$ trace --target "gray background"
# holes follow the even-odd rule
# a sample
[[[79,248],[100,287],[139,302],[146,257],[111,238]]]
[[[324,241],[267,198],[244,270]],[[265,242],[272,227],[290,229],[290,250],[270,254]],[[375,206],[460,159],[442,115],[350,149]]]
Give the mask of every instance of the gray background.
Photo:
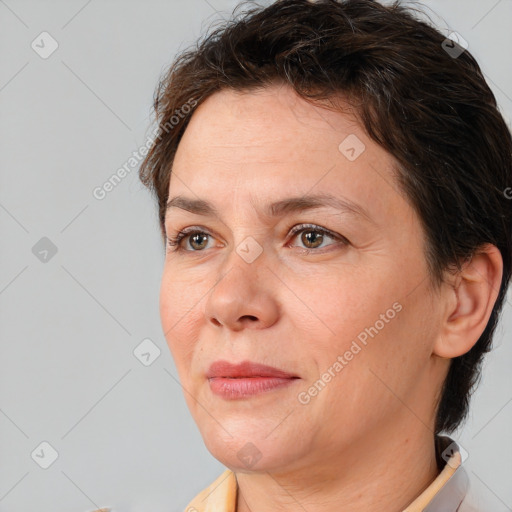
[[[186,407],[174,366],[161,331],[158,309],[159,282],[163,259],[154,203],[137,179],[137,165],[102,201],[93,197],[93,189],[103,184],[145,141],[150,132],[150,106],[158,77],[179,50],[189,45],[214,21],[227,17],[237,2],[225,0],[156,1],[86,0],[0,0],[0,37],[2,52],[0,71],[0,135],[1,153],[0,224],[2,232],[0,276],[1,365],[0,374],[0,512],[82,512],[109,505],[117,512],[182,510],[191,498],[223,471],[223,466],[208,453]],[[475,488],[495,503],[493,512],[512,509],[512,382],[510,368],[512,357],[512,302],[510,292],[504,318],[497,331],[494,352],[487,357],[482,382],[473,400],[471,418],[455,436],[470,455],[466,461]],[[512,118],[512,73],[510,68],[512,0],[437,1],[423,2],[445,35],[455,29],[469,42],[469,48],[481,64],[508,120]],[[45,60],[30,45],[44,31],[48,31],[60,46]],[[148,337],[161,352],[148,367],[134,356],[133,350]],[[46,236],[57,249],[56,254],[34,253],[32,247]],[[51,452],[43,440],[55,449],[59,457],[45,470],[39,465],[51,462]],[[36,250],[48,249],[48,241],[41,241]]]

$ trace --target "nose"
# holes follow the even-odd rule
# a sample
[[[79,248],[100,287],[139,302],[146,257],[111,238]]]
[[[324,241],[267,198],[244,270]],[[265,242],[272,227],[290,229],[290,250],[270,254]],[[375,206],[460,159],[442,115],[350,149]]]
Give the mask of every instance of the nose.
[[[250,263],[235,260],[240,257],[235,253],[236,258],[229,258],[233,262],[219,278],[207,297],[205,308],[205,314],[209,322],[219,328],[223,326],[234,331],[238,331],[245,328],[256,329],[262,329],[272,326],[277,320],[281,310],[278,298],[278,281],[273,273],[266,265],[265,259],[261,256],[256,260]]]

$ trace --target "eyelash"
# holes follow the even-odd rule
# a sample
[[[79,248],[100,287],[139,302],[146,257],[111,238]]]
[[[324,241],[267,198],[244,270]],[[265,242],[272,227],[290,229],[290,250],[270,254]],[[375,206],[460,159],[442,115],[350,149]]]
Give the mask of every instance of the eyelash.
[[[213,236],[209,232],[196,227],[192,227],[181,230],[177,233],[175,237],[168,237],[168,245],[172,251],[179,252],[186,252],[199,253],[205,250],[189,250],[185,249],[181,246],[181,242],[188,236],[196,234],[205,234],[209,236]],[[331,231],[313,224],[300,224],[291,229],[290,234],[293,237],[303,231],[310,231],[319,233],[323,235],[327,235],[331,238],[337,241],[343,245],[347,245],[349,242],[346,238]],[[320,250],[315,249],[301,248],[303,253],[308,254],[314,252],[319,252]]]

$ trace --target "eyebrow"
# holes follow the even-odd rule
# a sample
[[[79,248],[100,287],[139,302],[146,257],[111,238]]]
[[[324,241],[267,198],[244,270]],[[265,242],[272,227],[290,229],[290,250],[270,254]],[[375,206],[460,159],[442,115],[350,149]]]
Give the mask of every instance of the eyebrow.
[[[275,218],[282,217],[288,214],[293,213],[326,207],[330,207],[345,213],[348,213],[365,219],[371,223],[375,224],[374,220],[365,208],[358,204],[345,198],[340,197],[329,194],[321,194],[319,195],[299,196],[286,198],[267,205],[263,214],[267,218]],[[176,196],[168,201],[166,207],[166,214],[173,208],[178,208],[199,215],[220,218],[219,212],[212,203],[202,199],[193,199],[182,196]]]

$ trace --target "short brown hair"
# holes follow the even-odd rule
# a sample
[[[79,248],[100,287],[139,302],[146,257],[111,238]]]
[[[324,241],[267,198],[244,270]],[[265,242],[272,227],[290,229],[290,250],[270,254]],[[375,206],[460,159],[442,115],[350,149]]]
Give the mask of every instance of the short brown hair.
[[[471,394],[479,378],[483,355],[490,350],[492,339],[506,295],[511,273],[511,252],[512,140],[510,132],[498,110],[496,100],[473,56],[447,39],[437,30],[397,3],[387,6],[371,0],[317,0],[280,0],[265,8],[255,6],[208,34],[192,48],[182,52],[163,76],[155,93],[154,106],[158,127],[157,136],[140,169],[140,179],[157,197],[161,230],[165,239],[164,220],[173,160],[179,143],[195,107],[221,88],[248,91],[278,83],[288,83],[303,99],[336,107],[336,97],[342,97],[353,105],[369,136],[391,154],[399,163],[396,177],[400,188],[419,216],[426,239],[426,259],[433,285],[440,286],[446,270],[458,270],[486,243],[494,244],[500,251],[503,259],[503,276],[498,296],[485,330],[474,346],[465,355],[452,359],[439,402],[435,432],[452,431],[466,418]]]

